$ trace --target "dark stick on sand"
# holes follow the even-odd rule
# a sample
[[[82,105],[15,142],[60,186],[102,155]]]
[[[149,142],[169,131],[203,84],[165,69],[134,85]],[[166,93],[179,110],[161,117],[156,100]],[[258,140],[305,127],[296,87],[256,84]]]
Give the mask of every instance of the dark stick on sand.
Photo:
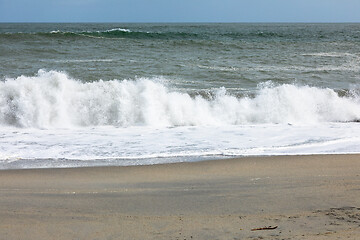
[[[278,228],[278,226],[274,226],[276,227],[268,226],[270,227],[265,227],[259,228],[251,229],[251,231],[266,230],[273,230]]]

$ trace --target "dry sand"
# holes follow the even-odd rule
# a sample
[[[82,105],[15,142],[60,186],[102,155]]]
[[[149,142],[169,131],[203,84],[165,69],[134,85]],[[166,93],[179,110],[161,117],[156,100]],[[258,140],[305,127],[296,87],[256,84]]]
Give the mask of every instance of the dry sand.
[[[12,170],[0,171],[0,240],[25,239],[151,239],[320,239],[360,239],[360,155],[316,155],[306,156],[261,157],[149,166],[127,167],[106,167],[62,169]],[[251,230],[270,226],[278,228],[270,230]]]

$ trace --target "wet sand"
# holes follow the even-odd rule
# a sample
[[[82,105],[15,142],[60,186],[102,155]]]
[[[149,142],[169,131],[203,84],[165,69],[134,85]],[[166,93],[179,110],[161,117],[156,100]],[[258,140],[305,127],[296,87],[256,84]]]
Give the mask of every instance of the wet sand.
[[[173,239],[360,239],[360,155],[314,155],[312,156],[286,156],[245,158],[147,166],[125,167],[106,167],[59,169],[6,170],[0,171],[0,239]]]

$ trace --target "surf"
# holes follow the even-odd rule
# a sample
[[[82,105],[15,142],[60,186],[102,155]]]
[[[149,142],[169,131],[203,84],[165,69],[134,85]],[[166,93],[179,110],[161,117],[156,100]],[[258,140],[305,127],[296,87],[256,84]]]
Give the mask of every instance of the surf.
[[[169,127],[186,126],[219,126],[230,125],[296,123],[302,124],[328,122],[355,122],[360,120],[360,98],[357,89],[350,90],[340,96],[334,89],[288,84],[277,85],[269,82],[259,84],[258,88],[253,94],[240,97],[231,94],[223,87],[211,90],[207,98],[203,95],[190,94],[179,90],[171,86],[171,81],[162,77],[152,78],[140,78],[120,80],[86,82],[74,79],[64,72],[40,70],[35,76],[20,76],[16,78],[6,78],[0,82],[0,124],[4,126],[11,126],[23,128],[63,128],[97,126],[114,126],[118,127],[141,126]]]

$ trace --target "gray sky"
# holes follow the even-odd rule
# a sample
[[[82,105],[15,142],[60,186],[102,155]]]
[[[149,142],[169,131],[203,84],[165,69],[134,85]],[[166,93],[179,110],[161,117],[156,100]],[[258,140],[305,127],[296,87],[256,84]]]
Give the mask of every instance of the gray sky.
[[[360,0],[0,0],[0,22],[360,22]]]

